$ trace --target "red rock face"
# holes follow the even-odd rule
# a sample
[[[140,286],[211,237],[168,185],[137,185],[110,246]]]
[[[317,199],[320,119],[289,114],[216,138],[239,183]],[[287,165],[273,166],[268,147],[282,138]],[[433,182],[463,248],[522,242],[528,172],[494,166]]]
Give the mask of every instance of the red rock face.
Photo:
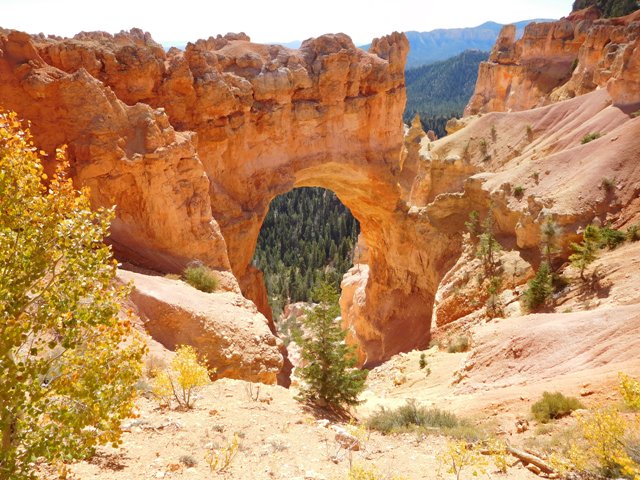
[[[27,34],[12,32],[0,37],[0,102],[4,108],[14,110],[30,122],[37,146],[52,154],[58,146],[67,145],[74,179],[78,185],[90,187],[93,206],[117,206],[117,217],[112,226],[112,241],[117,251],[125,258],[166,271],[177,270],[189,259],[198,258],[223,270],[228,270],[229,264],[224,240],[211,212],[208,180],[196,150],[197,140],[193,132],[176,132],[163,111],[142,104],[126,105],[107,87],[83,68],[67,73],[48,64],[39,54],[32,39]],[[180,251],[175,251],[175,245],[182,245]]]
[[[409,46],[405,36],[396,33],[373,42],[369,52],[358,49],[345,34],[328,35],[304,42],[299,50],[250,43],[247,37],[239,34],[201,40],[181,51],[173,49],[166,53],[146,34],[137,30],[112,36],[104,33],[83,33],[71,39],[43,38],[12,32],[2,37],[2,45],[0,101],[32,122],[37,143],[48,151],[67,142],[77,183],[90,186],[95,205],[119,205],[111,236],[121,258],[161,271],[178,270],[189,260],[197,258],[222,272],[232,270],[243,291],[269,316],[263,282],[250,264],[261,225],[271,199],[296,187],[317,186],[332,189],[361,222],[363,241],[368,245],[370,274],[366,289],[368,301],[361,311],[354,337],[362,344],[363,362],[376,363],[399,351],[426,345],[429,335],[432,299],[438,282],[452,258],[424,253],[422,237],[429,228],[416,229],[417,217],[409,215],[398,183],[409,184],[410,178],[401,179],[401,151],[403,147],[404,65]]]
[[[514,26],[504,26],[488,61],[481,64],[475,91],[465,111],[465,115],[497,111],[520,111],[575,97],[602,87],[607,87],[615,104],[622,106],[640,103],[640,70],[638,66],[640,26],[640,12],[616,19],[599,19],[597,9],[589,8],[556,22],[528,25],[522,38],[516,42]]]

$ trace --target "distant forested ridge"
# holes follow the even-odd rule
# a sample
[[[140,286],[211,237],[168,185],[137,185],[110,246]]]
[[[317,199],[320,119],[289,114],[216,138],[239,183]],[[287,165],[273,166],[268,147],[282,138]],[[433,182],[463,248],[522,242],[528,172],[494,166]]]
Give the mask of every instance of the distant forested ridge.
[[[344,273],[351,267],[353,251],[359,231],[359,224],[333,192],[319,188],[299,188],[278,197],[271,202],[269,211],[263,224],[252,263],[263,271],[270,302],[276,318],[286,303],[301,301],[311,301],[311,290],[321,280],[326,280],[336,285],[338,289]]]
[[[481,51],[466,51],[454,57],[428,65],[407,70],[405,74],[405,80],[407,92],[407,102],[403,118],[405,123],[409,123],[417,112],[420,116],[425,130],[433,129],[439,138],[447,134],[444,128],[448,119],[461,116],[465,107],[474,91],[480,62],[487,60],[489,53]]]
[[[607,18],[624,16],[637,10],[640,9],[640,2],[633,0],[576,0],[573,4],[573,11],[580,10],[594,5],[598,7],[603,14]]]
[[[405,32],[410,44],[410,49],[407,59],[406,68],[408,69],[448,59],[468,50],[490,51],[495,43],[500,31],[504,25],[499,23],[489,21],[475,27],[462,28],[439,29],[423,32],[411,31]],[[539,23],[553,21],[549,19],[534,19],[515,22],[517,39],[522,36],[525,26],[533,22]],[[361,47],[367,51],[369,45]]]

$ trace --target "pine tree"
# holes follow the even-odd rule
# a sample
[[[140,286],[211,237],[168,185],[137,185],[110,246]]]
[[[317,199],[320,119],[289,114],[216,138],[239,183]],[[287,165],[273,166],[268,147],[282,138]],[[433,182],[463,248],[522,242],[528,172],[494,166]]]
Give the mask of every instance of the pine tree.
[[[485,270],[485,274],[487,278],[494,276],[496,265],[496,255],[500,250],[501,248],[493,233],[494,222],[490,212],[490,214],[483,223],[483,231],[479,237],[479,242],[476,253],[477,257],[482,260]]]
[[[551,218],[547,218],[542,226],[541,251],[549,267],[551,267],[553,258],[561,251],[557,244],[557,239],[559,232],[559,228]]]
[[[529,311],[534,311],[546,303],[547,299],[553,294],[553,278],[549,264],[547,262],[543,262],[540,266],[534,278],[528,282],[528,288],[524,294],[524,301],[525,305]]]
[[[336,289],[331,284],[323,282],[314,290],[314,297],[320,303],[308,312],[305,318],[301,320],[304,337],[299,331],[295,336],[296,342],[300,345],[302,358],[307,364],[300,369],[300,375],[305,383],[300,392],[298,399],[336,410],[342,410],[347,406],[359,404],[358,395],[364,390],[364,384],[368,371],[356,369],[356,358],[354,349],[345,343],[346,333],[336,320],[340,313],[337,302],[338,296]]]
[[[576,267],[580,269],[580,278],[585,281],[584,272],[586,267],[596,259],[596,256],[600,239],[600,235],[598,227],[594,225],[588,225],[585,229],[583,236],[583,240],[580,244],[572,243],[571,248],[575,251],[569,258],[570,262]]]
[[[465,226],[470,235],[470,239],[472,243],[477,243],[477,242],[481,233],[479,216],[479,212],[475,211],[470,212],[468,221],[465,222]]]

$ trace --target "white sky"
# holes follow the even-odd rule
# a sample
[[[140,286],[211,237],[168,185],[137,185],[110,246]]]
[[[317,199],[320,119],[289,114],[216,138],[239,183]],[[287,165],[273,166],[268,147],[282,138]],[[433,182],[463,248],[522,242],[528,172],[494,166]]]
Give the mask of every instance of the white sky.
[[[221,33],[245,31],[255,42],[284,42],[318,36],[324,33],[344,32],[351,36],[356,44],[370,43],[371,39],[395,31],[427,31],[439,28],[472,27],[489,20],[505,23],[534,18],[559,18],[569,14],[573,0],[408,0],[392,2],[385,0],[322,0],[318,1],[270,0],[110,0],[97,2],[89,0],[0,0],[0,27],[22,30],[31,33],[42,33],[70,36],[80,31],[101,30],[114,33],[136,27],[150,32],[157,42],[190,41]]]

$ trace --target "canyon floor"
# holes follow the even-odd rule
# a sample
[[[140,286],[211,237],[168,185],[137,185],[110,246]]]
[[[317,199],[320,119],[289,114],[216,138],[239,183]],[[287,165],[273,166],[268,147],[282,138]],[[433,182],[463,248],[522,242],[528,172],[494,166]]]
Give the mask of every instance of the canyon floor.
[[[480,429],[515,446],[536,451],[566,440],[576,419],[569,416],[545,426],[537,425],[529,410],[545,389],[579,397],[588,409],[603,403],[618,403],[617,374],[620,370],[637,377],[640,373],[640,291],[636,288],[640,279],[640,241],[603,254],[593,267],[600,272],[596,288],[573,282],[558,299],[554,312],[483,321],[473,328],[471,351],[452,354],[437,347],[398,355],[370,372],[362,404],[355,410],[352,424],[362,423],[379,407],[394,408],[413,398],[421,405],[442,407],[472,421]],[[71,476],[80,479],[206,478],[271,479],[345,479],[351,463],[375,469],[383,479],[397,475],[408,479],[449,477],[439,466],[438,456],[446,449],[448,440],[445,436],[407,433],[386,436],[374,431],[360,432],[363,438],[361,451],[349,453],[336,441],[333,421],[326,427],[321,416],[295,401],[295,388],[291,389],[223,378],[201,389],[194,409],[186,411],[163,408],[148,394],[138,400],[136,417],[124,423],[123,444],[118,448],[102,448],[94,458],[71,466]],[[208,452],[228,446],[236,434],[239,444],[237,454],[223,472],[212,472],[206,460]],[[506,474],[489,469],[490,478],[537,478],[514,458]],[[526,419],[530,428],[518,434],[516,421]],[[419,365],[422,353],[428,365],[422,370]],[[357,428],[342,421],[343,429]]]

